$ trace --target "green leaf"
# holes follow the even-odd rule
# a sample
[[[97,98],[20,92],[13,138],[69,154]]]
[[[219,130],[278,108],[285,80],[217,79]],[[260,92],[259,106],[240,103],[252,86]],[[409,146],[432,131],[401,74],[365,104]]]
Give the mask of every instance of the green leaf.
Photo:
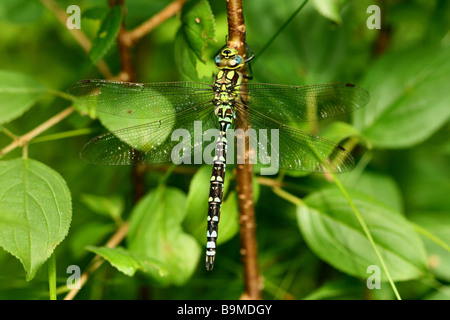
[[[101,20],[105,19],[109,11],[108,7],[102,6],[95,6],[87,9],[82,13],[82,18],[94,20]]]
[[[352,125],[344,122],[339,121],[335,121],[327,127],[322,131],[320,132],[320,136],[327,139],[337,143],[351,137],[355,136],[360,137],[361,135],[359,131],[355,129]]]
[[[450,253],[448,248],[450,247],[450,217],[448,207],[447,210],[443,212],[434,212],[430,211],[424,212],[415,212],[409,216],[411,220],[425,230],[430,234],[422,234],[422,235],[428,256],[428,264],[432,273],[438,278],[446,281],[450,281]]]
[[[373,249],[365,235],[349,204],[338,189],[333,188],[314,193],[307,197],[304,204],[297,207],[297,218],[302,233],[308,245],[320,258],[336,268],[350,275],[366,279],[370,274],[366,273],[369,266],[376,265],[382,270],[381,280],[386,282],[387,278]],[[409,223],[404,217],[372,197],[360,192],[348,190],[351,198],[366,224],[393,280],[400,281],[418,278],[427,274],[425,249],[422,242]]]
[[[167,269],[158,261],[131,252],[123,248],[119,247],[115,248],[103,247],[88,246],[87,250],[91,251],[99,255],[106,260],[113,266],[126,275],[132,277],[139,269],[151,277],[157,279],[161,278],[167,275]]]
[[[393,167],[396,178],[401,183],[404,200],[408,205],[409,212],[414,211],[423,211],[448,212],[450,207],[450,199],[448,190],[450,190],[450,172],[448,162],[450,154],[450,139],[448,139],[450,126],[447,125],[445,129],[442,130],[425,143],[418,146],[398,153],[394,153],[388,161],[397,163]]]
[[[201,81],[198,74],[196,67],[197,63],[197,59],[190,47],[189,47],[183,34],[180,29],[175,37],[174,51],[175,59],[175,64],[182,80],[189,81]]]
[[[81,201],[91,210],[96,213],[112,218],[114,221],[119,222],[121,218],[121,215],[124,209],[124,203],[123,199],[119,196],[110,196],[106,197],[94,195],[83,194],[81,197]]]
[[[450,112],[450,96],[448,92],[448,76],[450,72],[450,48],[434,47],[423,47],[413,51],[399,52],[386,55],[370,67],[362,84],[371,94],[369,105],[355,112],[354,125],[372,142],[373,146],[381,148],[399,148],[410,147],[423,141],[429,137],[449,120]]]
[[[402,212],[403,208],[402,196],[401,191],[395,180],[390,176],[368,171],[364,171],[361,175],[358,171],[353,171],[342,177],[343,184],[351,188],[359,190],[367,194],[372,196],[381,202],[395,210],[398,213]],[[355,175],[357,175],[356,180]]]
[[[182,24],[181,28],[183,37],[185,38],[186,42],[193,51],[199,60],[205,61],[203,54],[208,42],[210,39],[215,40],[215,22],[213,14],[208,1],[204,0],[199,0],[197,1],[191,1],[186,3],[183,7],[181,18]]]
[[[47,90],[43,85],[31,78],[25,75],[19,73],[1,70],[0,71],[0,124],[11,121],[19,117],[31,107]]]
[[[341,24],[342,20],[339,13],[339,8],[340,6],[339,1],[335,0],[313,0],[312,3],[319,13],[325,17],[333,21],[338,24]]]
[[[184,228],[190,233],[201,243],[203,242],[206,236],[206,222],[208,206],[208,200],[212,167],[204,165],[200,167],[198,171],[194,175],[191,180],[185,208],[186,213],[186,217],[183,222]],[[225,182],[230,179],[226,176],[224,187],[226,187],[230,184]]]
[[[327,300],[325,299],[334,300],[338,300],[346,299],[344,300],[352,299],[356,294],[361,295],[363,294],[363,289],[360,282],[353,278],[348,277],[341,280],[327,282],[317,289],[307,295],[303,300]]]
[[[130,228],[127,235],[128,247],[130,251],[145,257],[159,261],[168,268],[168,276],[157,280],[163,285],[173,284],[180,285],[186,282],[192,275],[196,268],[200,254],[200,247],[194,238],[190,235],[184,232],[181,226],[185,213],[186,195],[177,189],[160,185],[157,189],[152,191],[140,200],[132,212],[130,219]]]
[[[117,231],[117,225],[111,222],[105,223],[94,220],[84,222],[80,228],[74,228],[71,232],[69,244],[70,248],[71,257],[77,260],[84,258],[88,252],[86,251],[86,247],[90,245],[101,244],[107,241],[107,236],[113,234],[116,229]]]
[[[239,230],[239,216],[238,197],[236,191],[232,191],[227,194],[225,199],[222,204],[221,211],[220,223],[219,228],[219,237],[217,241],[219,245],[226,242],[237,234]],[[206,217],[205,219],[204,230],[206,232]],[[206,233],[205,232],[203,242],[206,242]],[[256,195],[259,196],[259,187],[258,190]]]
[[[96,37],[92,42],[92,48],[91,46],[90,56],[91,60],[94,65],[98,63],[104,56],[108,51],[114,42],[119,32],[122,19],[122,6],[114,6],[109,12],[105,19],[102,23]]]
[[[6,213],[10,223],[0,223],[0,244],[3,248],[21,261],[27,274],[27,280],[32,280],[40,266],[49,258],[58,244],[64,239],[68,232],[71,220],[72,209],[70,192],[63,178],[54,170],[37,161],[30,159],[18,159],[9,161],[0,161],[0,186],[1,212]]]
[[[422,299],[424,300],[449,300],[450,298],[450,286],[440,286],[437,291],[435,291],[429,294]]]

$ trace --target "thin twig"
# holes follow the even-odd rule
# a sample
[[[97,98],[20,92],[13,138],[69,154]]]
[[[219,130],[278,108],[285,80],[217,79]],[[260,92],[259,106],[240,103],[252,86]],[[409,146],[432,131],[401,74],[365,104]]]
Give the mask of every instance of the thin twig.
[[[281,188],[279,187],[274,187],[273,186],[272,191],[280,197],[284,199],[297,206],[303,204],[303,201],[299,198],[287,192]]]
[[[249,162],[248,137],[245,137],[245,164],[237,164],[237,187],[239,211],[239,215],[242,259],[244,268],[245,291],[241,298],[244,299],[261,299],[262,281],[259,273],[258,262],[257,245],[255,232],[256,228],[255,214],[253,196],[253,169]],[[245,46],[245,34],[246,30],[243,13],[242,0],[227,0],[227,11],[229,39],[227,45],[238,50],[241,55],[245,58],[246,53]],[[244,130],[248,130],[249,124],[246,117],[242,116],[238,110],[236,118],[236,127]],[[242,84],[245,85],[245,77]],[[245,69],[241,72],[246,73]],[[244,101],[247,98],[243,96]],[[244,162],[238,160],[238,163]]]
[[[17,136],[7,129],[8,128],[3,127],[1,128],[3,132],[4,133],[12,139],[14,140],[17,139]]]
[[[265,51],[281,33],[290,23],[300,11],[301,11],[308,1],[309,0],[304,0],[304,2],[299,6],[297,10],[293,12],[293,13],[284,24],[283,24],[266,44],[256,55],[254,60],[255,60],[265,52]]]
[[[257,177],[257,181],[259,185],[262,185],[270,187],[283,187],[284,183],[281,181],[264,177]]]
[[[68,292],[64,299],[65,300],[72,300],[77,294],[81,289],[87,281],[90,275],[94,272],[101,266],[104,261],[105,260],[98,255],[96,255],[91,261],[88,266],[86,270],[80,277],[79,284],[79,288],[75,288]],[[124,222],[121,226],[113,235],[108,241],[105,245],[106,247],[113,248],[117,247],[122,241],[125,237],[128,232],[129,226],[128,222]]]
[[[150,32],[156,27],[180,11],[186,0],[175,0],[157,14],[152,17],[134,29],[130,31],[126,34],[124,38],[124,42],[126,42],[128,46],[131,46],[144,36]]]
[[[0,151],[0,157],[3,157],[4,155],[18,147],[22,147],[28,144],[30,140],[48,129],[61,121],[67,117],[75,111],[75,108],[72,106],[70,106],[38,126],[24,135],[17,138],[9,145],[4,148]]]

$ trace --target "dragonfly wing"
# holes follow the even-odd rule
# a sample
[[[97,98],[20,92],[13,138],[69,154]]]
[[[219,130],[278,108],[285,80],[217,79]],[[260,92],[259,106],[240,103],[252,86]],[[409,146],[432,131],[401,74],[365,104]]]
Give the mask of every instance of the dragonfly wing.
[[[253,162],[257,164],[256,167],[271,167],[277,169],[312,172],[327,172],[340,173],[349,171],[354,168],[354,160],[350,153],[346,151],[343,147],[333,142],[323,138],[311,135],[305,132],[281,123],[256,110],[247,107],[240,104],[238,106],[241,116],[245,117],[251,124],[251,128],[257,136],[257,141],[254,145]]]
[[[203,102],[212,100],[213,94],[211,85],[193,82],[183,82],[149,83],[150,84],[100,80],[84,80],[74,84],[68,89],[68,93],[73,97],[75,105],[93,111],[97,111],[126,118],[135,119],[159,119],[191,108]]]
[[[173,116],[169,116],[146,124],[131,127],[104,134],[89,141],[82,149],[80,155],[82,159],[90,163],[116,165],[127,165],[137,163],[150,164],[177,163],[195,163],[202,154],[207,145],[201,141],[207,138],[208,129],[215,128],[214,117],[214,109],[209,101],[200,105],[195,106],[196,111],[188,109]]]
[[[250,107],[278,121],[283,122],[313,121],[331,118],[353,111],[366,105],[369,100],[369,93],[364,89],[356,85],[345,83],[336,83],[302,86],[277,85],[260,83],[249,83],[242,86],[241,93],[248,96],[249,100],[245,103]]]

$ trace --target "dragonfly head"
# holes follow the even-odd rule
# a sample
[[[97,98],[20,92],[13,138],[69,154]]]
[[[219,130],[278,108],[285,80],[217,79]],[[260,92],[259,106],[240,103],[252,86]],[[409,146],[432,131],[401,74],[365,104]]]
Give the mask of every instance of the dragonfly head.
[[[239,54],[237,50],[232,48],[227,47],[223,47],[215,58],[215,62],[216,66],[220,69],[238,69],[242,67],[245,63],[243,57]]]

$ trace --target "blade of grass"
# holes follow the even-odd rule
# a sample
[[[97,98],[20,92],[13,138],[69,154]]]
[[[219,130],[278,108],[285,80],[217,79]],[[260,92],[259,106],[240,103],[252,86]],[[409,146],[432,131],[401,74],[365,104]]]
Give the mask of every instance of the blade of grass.
[[[414,228],[417,232],[422,234],[429,239],[446,250],[450,252],[450,247],[442,240],[434,235],[430,232],[424,228],[414,223],[410,222]]]
[[[345,181],[347,185],[349,185],[354,186],[356,182],[372,159],[373,155],[372,151],[368,150],[370,151],[364,153],[361,158],[356,165],[350,176],[347,177]],[[350,151],[352,149],[345,148],[345,149]]]
[[[49,294],[50,300],[57,300],[56,287],[56,260],[54,252],[49,259],[48,262],[48,272],[49,290]]]
[[[374,251],[378,258],[393,290],[398,300],[401,300],[401,298],[387,268],[383,259],[378,250],[370,232],[364,220],[344,187],[334,174],[330,173],[337,186],[341,192],[347,200],[351,207],[363,230]]]
[[[51,141],[56,140],[72,137],[91,134],[93,130],[89,128],[82,128],[84,129],[79,129],[62,132],[53,134],[45,135],[47,136],[38,137],[30,141],[30,144],[41,142]]]
[[[378,250],[370,232],[365,222],[360,213],[354,204],[351,198],[342,184],[335,174],[333,174],[331,169],[327,163],[323,162],[322,164],[328,172],[328,173],[333,179],[335,183],[350,205],[350,206],[362,228],[364,233],[373,249],[385,273],[397,299],[402,300],[395,285],[382,257]],[[320,154],[315,150],[313,146],[311,146],[311,150],[315,153],[317,158],[320,159]],[[371,158],[369,156],[366,160]]]
[[[253,58],[253,62],[255,60],[266,51],[266,50],[274,41],[281,33],[294,18],[297,14],[301,11],[308,1],[309,0],[305,0],[299,7],[287,20],[278,30],[260,51],[256,54],[254,60]]]
[[[303,204],[303,201],[299,198],[287,192],[279,187],[274,187],[273,186],[272,191],[280,197],[297,206]]]

